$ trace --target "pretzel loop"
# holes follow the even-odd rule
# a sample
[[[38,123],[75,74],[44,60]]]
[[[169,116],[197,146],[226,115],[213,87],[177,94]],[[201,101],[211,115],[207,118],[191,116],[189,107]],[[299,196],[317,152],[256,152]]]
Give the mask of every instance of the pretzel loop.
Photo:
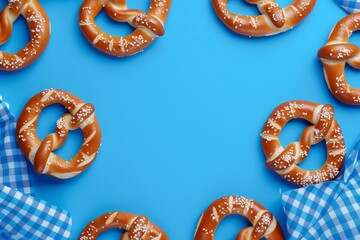
[[[133,9],[127,9],[126,2],[125,0],[104,0],[104,4],[102,0],[85,0],[82,5],[79,14],[79,24],[81,29],[85,36],[95,47],[101,51],[111,55],[120,57],[129,56],[139,52],[143,50],[147,47],[159,36],[165,35],[164,24],[166,20],[171,3],[171,0],[151,0],[149,9],[147,13]],[[116,21],[121,22],[126,22],[135,28],[134,32],[127,36],[123,37],[115,37],[105,33],[96,25],[94,19],[104,7],[107,14]]]
[[[227,8],[227,4],[228,0],[211,0],[216,13],[220,20],[231,30],[239,34],[249,36],[267,36],[283,32],[294,27],[294,26],[298,24],[306,17],[310,14],[315,4],[316,0],[295,0],[287,7],[283,9],[273,0],[244,0],[249,3],[256,5],[262,15],[252,16],[246,16],[229,12]]]
[[[19,147],[34,166],[38,174],[48,174],[58,178],[64,179],[73,177],[79,174],[87,168],[93,161],[97,155],[101,139],[101,131],[94,113],[94,105],[85,103],[75,96],[69,93],[60,90],[50,89],[37,94],[29,100],[19,118],[16,130],[18,139]],[[70,113],[65,114],[56,122],[56,131],[45,137],[43,141],[38,138],[36,130],[38,119],[41,112],[44,108],[55,103],[61,103]],[[65,161],[52,152],[63,145],[67,137],[70,130],[74,130],[79,128],[82,130],[84,137],[83,143],[79,151],[70,161]]]
[[[0,51],[0,70],[13,71],[24,68],[36,60],[45,49],[48,43],[50,32],[50,24],[47,15],[37,0],[16,0],[18,1],[9,0],[8,5],[4,7],[0,13],[0,45],[1,45],[7,42],[11,35],[13,27],[13,22],[21,15],[26,19],[30,34],[30,41],[20,51],[15,54],[8,53]]]
[[[333,95],[339,100],[345,103],[355,105],[360,105],[360,89],[350,86],[346,80],[345,71],[346,63],[355,68],[360,69],[360,51],[359,47],[348,42],[351,35],[354,31],[358,31],[360,28],[360,13],[353,13],[340,20],[334,27],[325,46],[319,49],[318,56],[323,65],[324,74],[328,88]]]
[[[251,222],[252,226],[242,229],[238,234],[236,238],[238,240],[251,240],[265,238],[271,240],[285,240],[281,227],[277,222],[274,216],[261,205],[253,200],[238,196],[228,196],[219,199],[210,204],[210,205],[201,216],[196,229],[194,240],[214,240],[214,235],[218,225],[226,216],[233,214],[238,214],[247,218]]]
[[[137,216],[133,214],[129,213],[117,212],[110,212],[105,214],[90,222],[83,230],[79,236],[77,240],[93,240],[97,239],[100,234],[109,229],[114,228],[120,228],[125,230],[126,232],[121,236],[121,240],[135,240],[139,239],[144,240],[168,240],[168,238],[163,230],[158,227],[150,222],[147,217],[143,216]]]
[[[280,175],[286,180],[298,186],[303,186],[315,184],[334,179],[339,173],[345,158],[346,150],[343,137],[342,132],[338,124],[334,118],[334,111],[331,105],[319,105],[314,103],[302,101],[287,102],[277,107],[270,116],[263,128],[261,135],[262,146],[267,159],[266,166]],[[311,145],[317,144],[325,139],[327,147],[327,157],[326,161],[322,167],[315,171],[305,171],[296,165],[303,161],[308,155]],[[312,125],[306,128],[302,134],[299,141],[291,143],[284,148],[280,143],[279,138],[282,129],[289,120],[300,118],[309,121]]]

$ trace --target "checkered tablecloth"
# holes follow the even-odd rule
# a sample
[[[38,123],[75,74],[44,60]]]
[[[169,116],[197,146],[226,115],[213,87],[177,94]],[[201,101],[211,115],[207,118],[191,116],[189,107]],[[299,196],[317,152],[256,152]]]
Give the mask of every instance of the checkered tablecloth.
[[[345,162],[344,168],[344,172],[336,181],[332,181],[293,190],[287,192],[282,195],[282,201],[284,210],[287,217],[287,228],[290,235],[290,240],[300,239],[313,240],[323,239],[338,240],[360,239],[360,154],[360,138]]]
[[[359,12],[360,10],[360,0],[336,0],[342,8],[343,8],[349,13]]]
[[[27,170],[27,163],[25,158],[19,149],[16,140],[15,129],[16,121],[14,115],[10,112],[9,107],[0,97],[0,240],[34,240],[38,239],[45,240],[56,239],[54,240],[70,239],[72,219],[68,212],[51,205],[41,200],[36,199]]]

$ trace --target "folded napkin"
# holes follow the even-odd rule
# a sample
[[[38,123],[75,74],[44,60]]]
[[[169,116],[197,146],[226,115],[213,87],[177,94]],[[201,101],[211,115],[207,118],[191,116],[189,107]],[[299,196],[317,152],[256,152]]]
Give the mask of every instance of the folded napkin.
[[[35,198],[35,194],[28,175],[26,159],[19,149],[16,141],[15,128],[16,123],[14,115],[10,112],[8,104],[2,101],[0,96],[0,239],[9,240],[31,240],[35,239],[48,240],[52,239],[61,240],[70,238],[72,220],[70,215],[67,211],[62,210],[43,201]]]
[[[340,6],[348,12],[350,13],[359,12],[360,10],[360,0],[336,0]]]
[[[332,181],[293,190],[283,193],[281,197],[284,210],[287,217],[287,228],[290,235],[290,240],[297,239],[315,240],[316,239],[332,239],[336,240],[345,239],[360,239],[360,164],[359,160],[360,142],[360,137],[354,148],[346,160],[344,166],[344,171],[342,175],[338,177],[336,181]]]

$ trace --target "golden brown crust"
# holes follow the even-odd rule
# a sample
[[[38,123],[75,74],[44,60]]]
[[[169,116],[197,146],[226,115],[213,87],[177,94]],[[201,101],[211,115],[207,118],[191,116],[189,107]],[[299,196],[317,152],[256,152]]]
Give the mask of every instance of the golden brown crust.
[[[127,231],[122,235],[121,240],[135,240],[139,239],[144,240],[168,240],[168,238],[163,230],[155,225],[148,221],[147,217],[143,216],[138,216],[130,213],[116,212],[109,212],[95,219],[88,224],[83,230],[77,240],[95,240],[100,234],[109,229],[114,228],[121,228]]]
[[[162,36],[164,33],[164,26],[168,13],[171,4],[171,0],[151,0],[151,1],[148,13],[144,13],[139,10],[127,9],[126,2],[125,0],[85,0],[81,6],[79,14],[79,24],[83,33],[90,43],[94,45],[99,50],[110,55],[119,57],[130,56],[143,50],[151,44],[158,36]],[[94,19],[104,7],[109,16],[116,21],[121,22],[127,22],[136,29],[129,36],[121,37],[112,36],[104,32],[96,25]]]
[[[356,105],[360,105],[360,89],[351,87],[347,82],[344,71],[346,63],[359,70],[360,66],[360,49],[355,45],[348,43],[348,41],[352,33],[360,29],[360,13],[354,13],[347,16],[338,22],[334,27],[325,46],[318,51],[318,56],[322,62],[325,78],[329,89],[334,96],[339,100],[347,104]]]
[[[224,217],[233,214],[238,214],[247,218],[253,226],[244,229],[239,232],[236,239],[247,240],[260,239],[263,237],[270,240],[285,240],[281,227],[277,222],[274,216],[261,205],[253,200],[238,196],[226,196],[215,201],[205,210],[200,219],[195,233],[194,240],[214,240],[214,235],[218,225]]]
[[[67,92],[50,88],[39,93],[30,99],[24,108],[18,120],[16,130],[18,143],[21,150],[34,166],[37,173],[51,175],[58,178],[64,179],[73,177],[79,174],[89,167],[96,157],[101,144],[101,131],[94,112],[94,106],[84,102],[77,97]],[[57,122],[56,132],[49,135],[41,142],[37,135],[36,129],[40,113],[47,106],[57,103],[63,105],[69,112],[61,117]],[[69,130],[74,130],[78,128],[82,130],[84,138],[83,144],[78,152],[70,161],[65,161],[52,152],[59,148],[65,142]]]
[[[254,16],[245,16],[228,12],[227,5],[228,0],[211,0],[216,13],[220,20],[231,30],[239,34],[249,36],[267,36],[276,34],[290,29],[297,25],[306,17],[310,14],[317,0],[296,0],[287,7],[283,9],[273,0],[244,0],[251,4],[256,4],[259,10],[262,15]]]
[[[4,44],[11,36],[13,23],[21,14],[26,19],[30,34],[30,40],[25,47],[15,54],[12,54],[0,51],[0,70],[13,71],[21,69],[27,66],[36,60],[42,53],[45,49],[48,43],[50,34],[50,24],[47,15],[37,0],[18,0],[14,1],[9,1],[8,5],[4,7],[0,14],[0,45]]]
[[[303,101],[293,101],[281,104],[271,113],[263,128],[261,135],[261,141],[263,150],[267,159],[266,166],[273,170],[290,183],[300,186],[305,186],[315,184],[334,179],[339,174],[344,162],[346,151],[344,140],[341,129],[334,117],[334,111],[331,105],[320,105],[315,103]],[[304,160],[307,156],[310,150],[311,145],[316,144],[325,139],[327,150],[327,157],[326,161],[321,168],[315,171],[307,171],[302,169],[296,165]],[[279,138],[282,128],[291,120],[297,118],[304,119],[313,124],[306,128],[300,138],[299,142],[293,142],[284,148],[280,143]]]

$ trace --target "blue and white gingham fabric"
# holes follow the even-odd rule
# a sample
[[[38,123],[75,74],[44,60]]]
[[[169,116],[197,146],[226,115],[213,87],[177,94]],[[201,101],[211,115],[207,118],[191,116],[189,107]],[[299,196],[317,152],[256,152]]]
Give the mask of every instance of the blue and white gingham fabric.
[[[14,115],[9,110],[9,106],[0,99],[0,240],[49,240],[53,239],[57,240],[70,239],[72,219],[69,213],[36,198],[28,175],[26,159],[19,149],[16,140],[15,130],[16,122]]]
[[[359,12],[360,10],[360,0],[336,0],[343,9],[344,9],[349,13]]]
[[[293,190],[286,192],[281,196],[284,210],[287,217],[287,228],[290,235],[289,240],[301,239],[312,240],[324,239],[335,240],[339,240],[360,239],[360,138],[345,162],[344,168],[344,172],[336,181],[332,181]]]

